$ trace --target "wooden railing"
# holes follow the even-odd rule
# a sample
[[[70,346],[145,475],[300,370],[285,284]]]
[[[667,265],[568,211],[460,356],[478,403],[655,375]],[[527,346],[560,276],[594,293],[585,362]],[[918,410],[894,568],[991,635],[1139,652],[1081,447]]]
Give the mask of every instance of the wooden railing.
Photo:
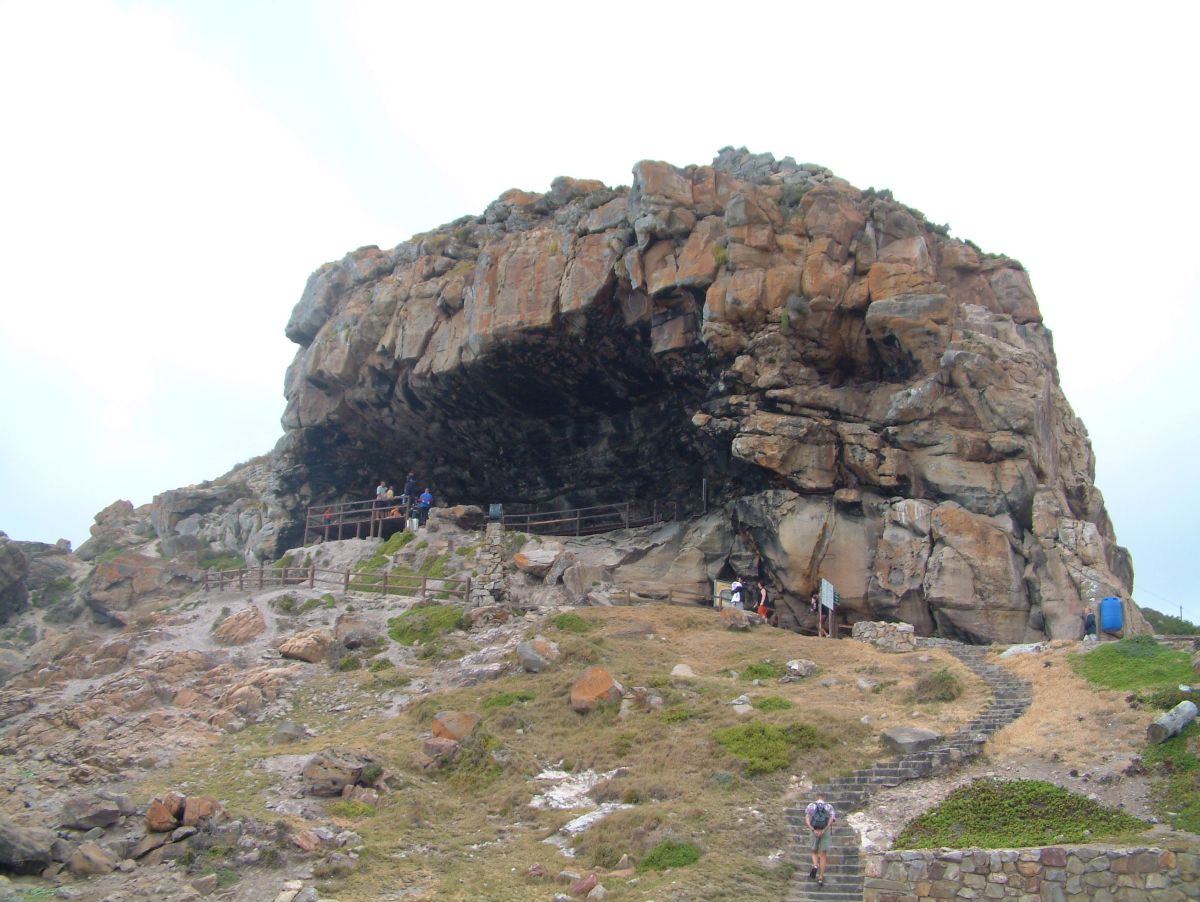
[[[381,572],[358,572],[310,567],[264,567],[204,572],[203,591],[245,591],[290,586],[317,587],[428,599],[449,600],[465,602],[470,596],[471,578],[452,578]]]
[[[398,499],[374,499],[313,506],[308,508],[305,521],[304,545],[307,545],[319,538],[324,541],[340,540],[345,538],[382,537],[385,524],[399,524],[402,529],[415,505],[403,503]]]
[[[677,503],[673,501],[628,502],[554,511],[505,514],[502,519],[503,528],[533,534],[579,536],[612,531],[617,529],[638,527],[676,519],[678,512]]]
[[[613,585],[609,593],[613,603],[627,605],[648,603],[687,604],[712,605],[713,594],[669,585],[665,588],[629,585]]]

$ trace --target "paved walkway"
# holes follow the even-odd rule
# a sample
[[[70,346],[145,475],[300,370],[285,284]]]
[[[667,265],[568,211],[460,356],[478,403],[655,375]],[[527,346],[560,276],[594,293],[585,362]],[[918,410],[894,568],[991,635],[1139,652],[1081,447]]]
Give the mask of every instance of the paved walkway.
[[[859,834],[845,820],[847,815],[863,807],[877,790],[940,773],[977,754],[990,736],[1019,717],[1030,705],[1032,696],[1029,684],[999,665],[988,661],[989,647],[968,645],[941,639],[918,639],[918,647],[944,648],[990,686],[994,697],[973,719],[941,744],[920,752],[907,754],[894,761],[882,762],[821,785],[827,801],[834,805],[839,817],[833,832],[824,887],[809,879],[811,836],[804,819],[804,806],[810,799],[795,807],[785,808],[785,818],[793,837],[793,851],[788,859],[798,868],[786,896],[786,902],[862,902],[864,881]]]

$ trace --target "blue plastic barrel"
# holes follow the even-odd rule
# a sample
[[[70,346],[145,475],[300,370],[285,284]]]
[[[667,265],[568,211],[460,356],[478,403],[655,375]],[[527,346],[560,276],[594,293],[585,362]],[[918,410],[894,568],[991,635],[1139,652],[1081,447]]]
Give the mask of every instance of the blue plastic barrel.
[[[1100,629],[1105,632],[1120,632],[1123,628],[1123,607],[1120,597],[1106,597],[1101,600],[1100,607]]]

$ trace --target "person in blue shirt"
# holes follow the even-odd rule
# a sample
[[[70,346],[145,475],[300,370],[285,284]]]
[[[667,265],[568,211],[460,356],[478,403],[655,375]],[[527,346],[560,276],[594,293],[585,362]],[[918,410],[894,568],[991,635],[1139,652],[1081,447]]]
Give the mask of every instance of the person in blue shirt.
[[[419,497],[417,506],[417,510],[419,525],[424,526],[427,520],[429,510],[432,505],[434,498],[428,486]]]

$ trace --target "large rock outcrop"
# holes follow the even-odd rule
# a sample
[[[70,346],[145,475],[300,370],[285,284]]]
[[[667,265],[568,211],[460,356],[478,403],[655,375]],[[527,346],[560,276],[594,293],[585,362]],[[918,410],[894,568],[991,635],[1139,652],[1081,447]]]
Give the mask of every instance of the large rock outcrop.
[[[630,189],[560,177],[546,194],[509,190],[485,210],[387,250],[365,247],[313,273],[286,329],[300,348],[286,378],[285,436],[275,454],[280,496],[324,501],[367,492],[377,479],[415,468],[443,499],[572,505],[634,497],[696,498],[703,477],[732,514],[728,571],[757,567],[788,601],[805,598],[822,575],[836,582],[853,617],[903,617],[921,629],[978,640],[1075,635],[1088,600],[1107,594],[1130,596],[1133,566],[1116,539],[1097,488],[1088,436],[1059,388],[1052,342],[1022,265],[954,238],[885,192],[859,191],[823,168],[726,149],[707,167],[638,162]],[[707,552],[695,558],[699,579],[714,568]]]

